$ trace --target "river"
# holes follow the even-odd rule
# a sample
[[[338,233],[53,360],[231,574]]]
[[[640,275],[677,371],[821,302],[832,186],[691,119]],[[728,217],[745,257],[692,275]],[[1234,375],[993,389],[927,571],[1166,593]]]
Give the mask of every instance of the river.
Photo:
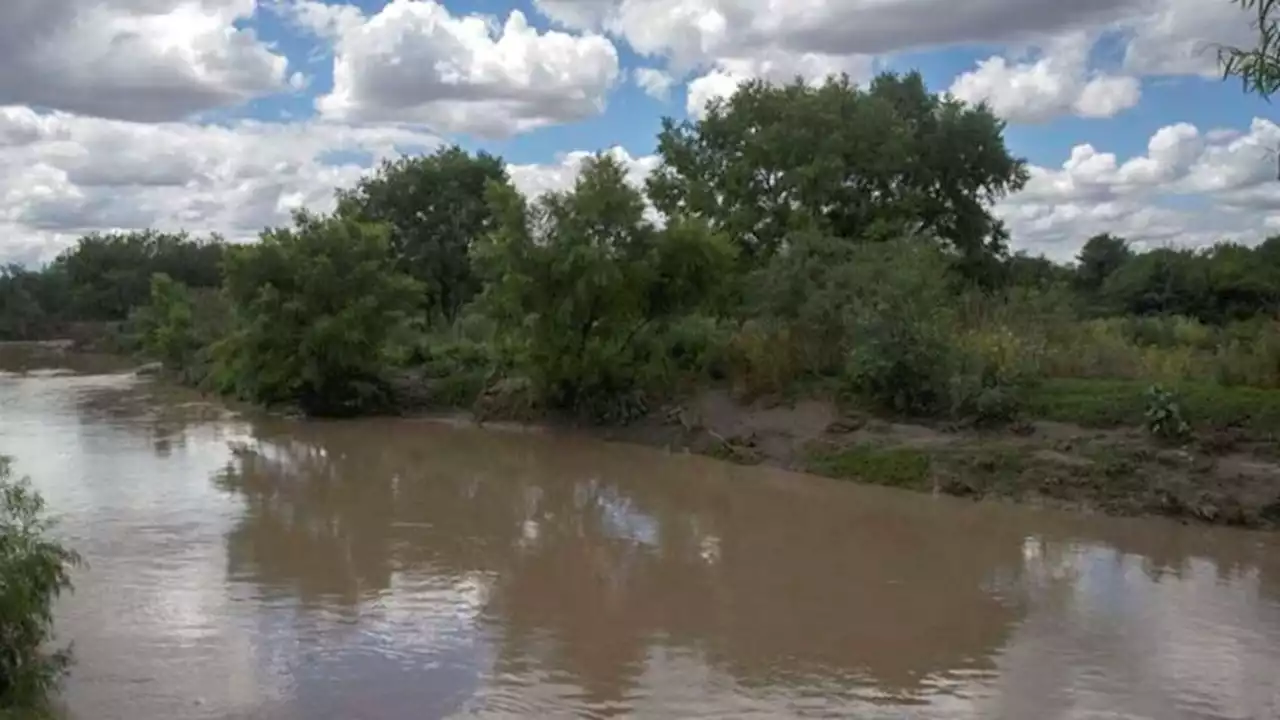
[[[85,359],[34,362],[23,354],[24,372],[0,373],[0,447],[45,495],[63,538],[89,562],[57,609],[59,640],[73,643],[77,660],[60,699],[71,720],[421,720],[439,718],[1157,718],[1280,718],[1280,536],[1147,520],[1124,520],[929,497],[547,432],[482,430],[423,420],[298,421],[236,413],[197,394],[102,369]],[[0,362],[16,368],[12,350]]]

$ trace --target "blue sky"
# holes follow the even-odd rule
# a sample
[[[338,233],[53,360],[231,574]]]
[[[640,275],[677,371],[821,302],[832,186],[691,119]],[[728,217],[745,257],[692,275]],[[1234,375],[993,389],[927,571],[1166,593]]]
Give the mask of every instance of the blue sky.
[[[1053,166],[1061,163],[1076,144],[1090,143],[1126,158],[1143,153],[1153,132],[1174,122],[1187,122],[1201,128],[1238,127],[1256,116],[1274,117],[1274,106],[1257,96],[1246,95],[1235,80],[1187,76],[1143,79],[1141,104],[1112,118],[1096,119],[1066,115],[1044,122],[1011,124],[1005,136],[1012,150],[1035,164]],[[663,116],[686,119],[684,87],[675,87],[669,100],[657,100],[624,79],[609,96],[606,112],[585,120],[536,130],[508,139],[479,138],[457,135],[450,138],[468,147],[496,152],[515,164],[550,162],[561,151],[605,148],[620,144],[635,156],[651,152]],[[263,10],[242,23],[279,48],[312,78],[308,93],[271,95],[217,114],[222,118],[245,117],[269,121],[314,115],[314,97],[333,88],[332,66],[324,43],[297,30],[277,13]],[[879,70],[920,71],[932,89],[944,93],[959,74],[972,70],[977,62],[1001,51],[1000,44],[985,43],[897,53],[879,59]],[[557,28],[527,0],[451,0],[444,4],[457,15],[477,13],[503,18],[512,10],[524,12],[533,27],[545,32]],[[624,73],[631,68],[655,66],[655,62],[638,54],[625,44],[618,44],[619,63]],[[1093,53],[1096,67],[1119,66],[1115,47],[1096,47]],[[356,0],[350,3],[372,16],[387,4],[386,0]]]
[[[879,70],[920,70],[933,90],[991,104],[1008,122],[1009,147],[1032,164],[1033,179],[1025,191],[998,204],[1018,248],[1066,259],[1093,232],[1118,232],[1141,244],[1204,245],[1223,238],[1251,242],[1280,227],[1280,183],[1275,182],[1275,149],[1280,147],[1273,107],[1217,76],[1211,43],[1246,44],[1253,40],[1247,17],[1226,0],[1082,0],[1072,5],[1043,0],[811,0],[787,4],[767,0],[237,0],[13,0],[22,6],[0,35],[0,178],[0,257],[31,263],[48,257],[83,232],[153,226],[249,238],[300,204],[326,209],[334,187],[352,183],[377,159],[450,141],[501,154],[526,193],[561,187],[571,182],[580,153],[614,148],[639,181],[653,165],[654,140],[662,116],[695,117],[707,99],[722,96],[744,79],[818,78],[839,70],[863,81]],[[671,83],[668,93],[643,89],[632,75],[640,67]]]

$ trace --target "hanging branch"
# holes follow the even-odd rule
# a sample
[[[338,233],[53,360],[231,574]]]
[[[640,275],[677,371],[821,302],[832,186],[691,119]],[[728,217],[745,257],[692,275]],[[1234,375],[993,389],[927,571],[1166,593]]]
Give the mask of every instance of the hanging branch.
[[[1221,45],[1218,50],[1218,59],[1223,72],[1223,78],[1236,77],[1240,79],[1245,92],[1257,95],[1267,100],[1280,89],[1280,60],[1277,56],[1280,51],[1280,30],[1271,12],[1276,9],[1278,0],[1230,0],[1234,4],[1238,4],[1242,10],[1251,11],[1257,15],[1250,23],[1250,27],[1258,33],[1258,47],[1249,50]]]

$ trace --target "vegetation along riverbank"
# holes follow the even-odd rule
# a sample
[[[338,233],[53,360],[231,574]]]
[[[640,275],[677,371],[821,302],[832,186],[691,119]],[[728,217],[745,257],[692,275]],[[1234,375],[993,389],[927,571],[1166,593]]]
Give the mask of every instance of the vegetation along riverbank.
[[[1005,148],[1002,123],[989,110],[930,93],[917,74],[884,74],[864,88],[837,77],[822,85],[749,83],[698,121],[665,123],[658,139],[658,165],[639,189],[608,153],[586,161],[572,189],[528,200],[514,189],[499,158],[454,147],[385,164],[339,197],[332,214],[298,213],[292,226],[266,230],[254,245],[152,232],[88,236],[43,270],[8,269],[0,280],[0,339],[38,339],[109,326],[111,347],[150,356],[183,382],[248,401],[324,417],[466,409],[481,419],[568,419],[624,439],[688,448],[742,462],[772,462],[827,475],[973,497],[1011,498],[1260,527],[1280,525],[1280,473],[1275,442],[1280,412],[1280,237],[1200,249],[1139,249],[1110,234],[1089,238],[1073,265],[1016,253],[991,204],[1028,182],[1026,166]]]

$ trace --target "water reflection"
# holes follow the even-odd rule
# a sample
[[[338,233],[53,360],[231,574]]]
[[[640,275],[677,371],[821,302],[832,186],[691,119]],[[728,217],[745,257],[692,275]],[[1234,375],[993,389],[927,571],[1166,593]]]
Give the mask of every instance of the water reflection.
[[[82,654],[66,695],[75,718],[295,718],[594,717],[1261,718],[1280,713],[1280,544],[1271,536],[1140,521],[1120,521],[926,498],[554,435],[486,432],[404,420],[317,423],[237,418],[203,400],[124,377],[0,378],[0,446],[38,478],[94,565],[63,617]]]

